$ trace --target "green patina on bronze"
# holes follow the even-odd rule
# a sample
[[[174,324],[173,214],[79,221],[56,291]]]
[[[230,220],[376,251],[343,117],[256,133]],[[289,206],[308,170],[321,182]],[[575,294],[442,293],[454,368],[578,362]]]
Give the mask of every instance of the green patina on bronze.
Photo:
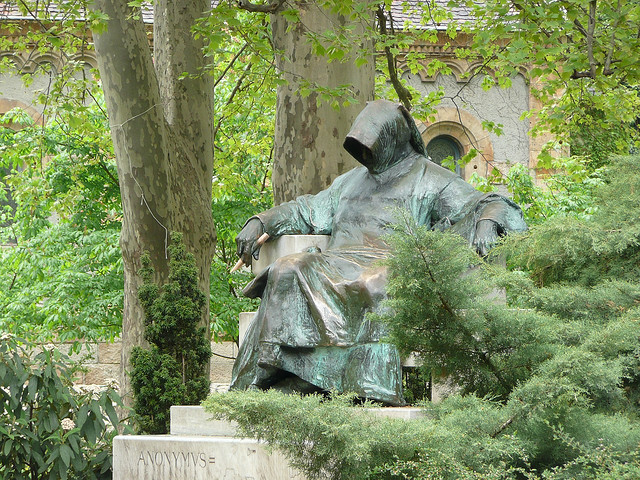
[[[392,346],[381,342],[385,332],[366,318],[366,313],[380,310],[385,295],[387,269],[378,262],[390,253],[383,239],[395,219],[397,208],[407,209],[418,223],[439,230],[451,229],[469,240],[481,254],[486,254],[500,235],[526,229],[521,210],[507,198],[494,194],[482,194],[454,173],[428,161],[424,144],[413,120],[403,106],[384,100],[369,102],[356,120],[344,143],[345,149],[363,165],[337,178],[329,188],[314,195],[305,195],[264,212],[249,220],[237,238],[239,256],[248,262],[257,249],[256,241],[265,230],[272,238],[286,234],[331,234],[328,248],[322,252],[316,250],[283,257],[259,274],[244,290],[246,296],[262,298],[261,305],[244,339],[233,369],[232,389],[273,387],[301,391],[326,391],[353,392],[362,397],[394,405],[403,405],[399,352]]]

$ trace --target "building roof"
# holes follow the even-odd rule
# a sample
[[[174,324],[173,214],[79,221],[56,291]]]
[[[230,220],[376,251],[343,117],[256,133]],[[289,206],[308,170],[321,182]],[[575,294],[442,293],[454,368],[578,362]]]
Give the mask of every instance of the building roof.
[[[436,4],[452,13],[452,19],[436,22],[433,18],[429,18],[428,9],[423,16],[422,8],[429,5],[430,0],[393,0],[391,7],[391,19],[395,28],[401,30],[407,25],[415,28],[445,30],[451,22],[465,23],[471,19],[471,10],[464,6],[449,7],[449,0],[436,0]],[[18,6],[18,1],[14,1],[0,2],[0,19],[19,20],[27,20],[39,17],[63,19],[64,14],[54,2],[43,2],[36,13],[25,11],[24,3],[21,10]],[[145,23],[153,23],[153,10],[151,2],[142,8],[142,16]],[[216,4],[218,0],[212,0],[212,7]]]
[[[446,10],[451,14],[451,18],[447,19],[440,19],[436,20],[430,13],[429,6],[432,3],[428,0],[393,0],[390,10],[394,28],[398,29],[402,29],[407,26],[412,28],[427,29],[446,30],[450,23],[461,24],[468,23],[472,18],[472,10],[465,6],[450,6],[450,0],[434,0],[437,6]]]
[[[38,6],[38,11],[29,11],[22,2],[21,9],[18,5],[18,1],[0,2],[0,20],[33,20],[34,18],[43,18],[55,20],[65,20],[65,12],[60,9],[56,3],[52,2],[45,2]],[[145,23],[153,23],[153,9],[150,3],[142,9],[142,16]],[[84,17],[81,15],[76,19],[80,20]]]

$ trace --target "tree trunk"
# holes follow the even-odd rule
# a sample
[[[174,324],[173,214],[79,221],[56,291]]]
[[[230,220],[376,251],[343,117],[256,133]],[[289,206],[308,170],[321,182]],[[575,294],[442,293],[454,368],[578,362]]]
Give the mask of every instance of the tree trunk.
[[[200,0],[178,7],[182,2],[159,1],[155,17],[157,49],[154,68],[148,39],[142,21],[134,19],[127,0],[96,0],[93,7],[107,14],[109,18],[106,32],[93,34],[114,143],[123,208],[123,223],[121,237],[125,283],[122,340],[122,372],[120,390],[129,404],[130,384],[126,374],[132,346],[145,344],[143,314],[138,298],[140,258],[147,251],[155,272],[155,282],[165,283],[168,271],[167,245],[171,231],[182,232],[187,249],[194,254],[200,273],[200,284],[208,301],[203,321],[208,326],[209,269],[215,243],[215,230],[211,216],[211,174],[213,167],[211,119],[212,90],[207,79],[178,79],[182,72],[197,73],[204,60],[201,52],[190,31],[193,20],[209,7],[206,1]]]
[[[371,55],[368,64],[356,68],[352,58],[344,62],[334,61],[329,63],[327,57],[314,55],[308,40],[309,27],[319,34],[351,21],[342,16],[335,15],[320,7],[314,2],[303,0],[297,3],[301,20],[292,29],[290,21],[277,13],[271,15],[271,21],[277,66],[287,83],[278,87],[277,98],[272,181],[275,203],[279,204],[306,193],[316,193],[325,188],[339,175],[359,165],[342,147],[344,139],[353,121],[366,102],[374,98],[374,74],[373,47],[369,48]],[[352,85],[357,104],[341,108],[338,112],[326,102],[317,103],[317,94],[313,93],[305,98],[299,93],[302,84],[301,79],[317,86],[334,88],[343,85]]]
[[[169,126],[170,162],[170,200],[172,229],[183,233],[184,242],[190,252],[194,254],[199,271],[199,284],[208,299],[202,320],[208,335],[210,329],[209,298],[210,272],[216,239],[211,206],[214,156],[213,141],[213,77],[205,73],[201,75],[205,62],[202,39],[196,40],[191,31],[194,22],[210,8],[210,0],[192,0],[185,2],[174,0],[157,0],[154,9],[154,61],[158,76],[159,86],[166,120]]]

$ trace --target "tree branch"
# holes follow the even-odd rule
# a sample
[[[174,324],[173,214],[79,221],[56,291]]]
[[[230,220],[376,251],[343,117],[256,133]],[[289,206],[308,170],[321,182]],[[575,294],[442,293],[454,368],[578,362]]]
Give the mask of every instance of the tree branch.
[[[13,288],[15,284],[17,278],[18,272],[16,272],[18,271],[14,272],[12,280],[10,285],[7,290],[7,291],[11,291]]]
[[[252,64],[248,63],[239,79],[237,81],[230,95],[225,104],[225,107],[231,104],[235,96],[240,89],[252,66]],[[215,139],[217,135],[219,129],[224,119],[222,116],[214,127],[213,134],[213,138]]]
[[[108,177],[115,186],[119,188],[119,182],[117,178],[110,172],[106,165],[103,161],[97,161],[98,165],[102,168]]]
[[[606,76],[610,71],[612,74],[611,67],[612,59],[615,46],[615,37],[620,17],[621,4],[621,0],[618,0],[617,5],[616,12],[616,16],[613,25],[611,29],[611,35],[609,47],[605,61],[603,72]]]
[[[385,46],[384,49],[388,67],[390,80],[400,100],[407,110],[411,110],[411,106],[412,94],[402,83],[399,79],[395,63],[395,58],[389,46]],[[387,34],[387,21],[382,4],[376,12],[379,22],[379,26],[381,35],[386,36]]]
[[[229,70],[235,63],[242,54],[246,49],[248,47],[248,43],[245,43],[241,48],[235,55],[232,60],[231,60],[217,80],[215,80],[213,87],[215,88],[224,77]]]
[[[575,19],[574,22],[573,22],[576,27],[580,33],[581,33],[586,37],[588,37],[588,33],[586,29],[584,27],[579,20]]]
[[[275,0],[268,4],[264,5],[254,4],[247,0],[237,0],[238,7],[244,10],[252,12],[263,13],[276,13],[285,2],[287,0]]]
[[[490,438],[495,438],[501,433],[515,420],[515,416],[511,417],[506,421],[494,432],[490,435]]]
[[[442,307],[456,323],[462,333],[470,343],[471,345],[479,343],[478,339],[474,336],[464,324],[464,320],[461,317],[449,303],[441,291],[436,293]],[[492,361],[487,352],[477,349],[472,346],[468,353],[476,355],[482,363],[486,366],[507,393],[510,389],[508,384]],[[408,228],[409,234],[416,250],[420,256],[426,271],[431,281],[435,286],[438,283],[434,275],[430,266],[430,262],[421,246],[415,233],[409,224],[405,223]]]
[[[593,47],[595,30],[596,20],[596,12],[597,0],[591,0],[589,6],[588,32],[587,41],[587,48],[589,64],[590,68],[589,69],[592,76],[591,78],[595,78],[596,74],[596,67],[597,65],[594,56]]]

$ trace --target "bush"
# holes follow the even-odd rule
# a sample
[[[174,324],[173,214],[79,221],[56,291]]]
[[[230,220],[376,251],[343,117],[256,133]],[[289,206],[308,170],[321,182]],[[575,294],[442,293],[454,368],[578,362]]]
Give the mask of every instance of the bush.
[[[139,431],[143,433],[167,433],[169,429],[169,413],[171,405],[181,404],[188,405],[199,404],[209,393],[209,379],[205,374],[211,351],[205,328],[199,326],[205,302],[204,293],[199,289],[197,268],[193,256],[187,252],[179,234],[172,234],[172,243],[169,247],[169,282],[161,287],[153,283],[153,270],[148,267],[148,259],[143,261],[145,268],[141,271],[144,281],[138,292],[145,314],[145,338],[152,346],[147,350],[134,346],[131,358],[131,379],[134,396],[134,408]]]
[[[26,349],[14,336],[3,336],[0,340],[0,478],[21,480],[52,479],[111,479],[111,442],[119,423],[114,406],[123,406],[115,391],[108,389],[96,396],[76,392],[71,385],[73,370],[69,357],[57,350],[45,350],[36,354]]]
[[[263,440],[284,453],[292,465],[300,470],[310,479],[342,479],[346,480],[420,478],[507,478],[512,469],[505,462],[523,456],[523,450],[516,438],[507,436],[491,438],[490,434],[507,418],[493,402],[475,398],[457,399],[460,408],[469,415],[463,423],[450,404],[443,409],[449,413],[435,420],[430,416],[410,421],[375,416],[365,410],[370,404],[353,407],[355,398],[347,395],[334,396],[329,399],[316,395],[303,396],[287,395],[272,390],[264,392],[260,391],[232,392],[211,395],[204,403],[205,409],[216,417],[236,421],[240,428],[239,435]],[[411,471],[424,472],[422,477],[407,476]],[[465,463],[469,463],[488,476],[481,476]],[[468,476],[460,477],[461,472]]]

